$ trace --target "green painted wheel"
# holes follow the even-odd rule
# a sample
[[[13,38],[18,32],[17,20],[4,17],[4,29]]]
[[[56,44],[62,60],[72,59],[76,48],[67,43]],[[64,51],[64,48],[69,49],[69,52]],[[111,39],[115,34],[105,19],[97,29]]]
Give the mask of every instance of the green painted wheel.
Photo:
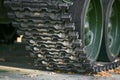
[[[106,61],[114,61],[118,56],[120,49],[120,31],[119,33],[120,27],[120,22],[119,24],[120,18],[120,1],[116,0],[109,0],[108,4],[109,5],[105,7],[105,3],[104,6],[104,10],[105,8],[104,13],[104,30],[103,39],[101,51],[99,60]],[[103,0],[103,4],[104,3],[106,2]]]
[[[101,4],[100,0],[90,0],[89,3],[89,4],[85,13],[86,13],[84,23],[84,38],[85,50],[87,54],[89,60],[94,61],[97,59],[99,52],[101,44],[102,36],[103,29],[102,24],[102,11]]]
[[[103,25],[103,17],[102,12],[101,1],[99,0],[73,0],[74,5],[71,8],[70,12],[72,15],[72,19],[75,24],[75,31],[79,33],[79,38],[82,44],[81,46],[83,47],[86,54],[87,54],[87,58],[92,62],[96,61],[97,58],[99,54],[101,43],[102,37],[103,27],[102,23]]]

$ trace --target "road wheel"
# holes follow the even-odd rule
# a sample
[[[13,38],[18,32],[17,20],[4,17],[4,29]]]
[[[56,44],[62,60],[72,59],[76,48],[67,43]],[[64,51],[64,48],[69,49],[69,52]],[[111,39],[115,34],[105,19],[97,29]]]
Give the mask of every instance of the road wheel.
[[[120,1],[118,0],[103,0],[104,16],[104,30],[102,45],[100,55],[99,60],[106,61],[114,61],[118,56],[120,49],[120,31],[119,33],[120,27],[120,22],[119,24],[120,18],[120,7],[119,9],[120,5]]]

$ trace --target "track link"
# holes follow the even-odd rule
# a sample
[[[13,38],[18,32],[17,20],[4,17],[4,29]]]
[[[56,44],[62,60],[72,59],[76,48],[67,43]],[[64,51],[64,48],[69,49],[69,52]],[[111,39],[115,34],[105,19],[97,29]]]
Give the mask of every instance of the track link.
[[[71,71],[79,73],[84,72],[96,72],[103,71],[115,68],[120,65],[119,61],[108,64],[102,65],[104,66],[99,66],[94,64],[90,61],[88,60],[86,55],[82,46],[82,43],[80,39],[78,39],[79,36],[77,32],[75,32],[75,25],[72,21],[71,22],[72,18],[69,12],[70,5],[61,0],[15,0],[5,0],[4,3],[4,4],[8,10],[8,15],[9,17],[12,21],[13,26],[18,28],[18,31],[17,31],[19,35],[24,35],[23,40],[26,44],[26,48],[29,52],[31,56],[32,59],[34,59],[34,64],[38,69],[45,70],[51,70],[49,71],[60,70],[66,72]]]

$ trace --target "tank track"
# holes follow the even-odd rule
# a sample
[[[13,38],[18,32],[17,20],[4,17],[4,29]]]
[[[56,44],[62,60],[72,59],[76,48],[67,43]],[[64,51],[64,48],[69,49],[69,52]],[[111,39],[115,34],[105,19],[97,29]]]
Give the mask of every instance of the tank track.
[[[53,71],[58,70],[66,72],[70,71],[79,73],[86,72],[97,72],[104,71],[118,67],[120,65],[120,61],[114,62],[100,66],[99,66],[87,59],[86,53],[84,52],[84,48],[82,47],[82,43],[80,39],[78,39],[79,35],[75,31],[75,25],[71,20],[73,19],[68,11],[70,7],[70,5],[61,0],[5,0],[4,3],[5,6],[8,11],[8,15],[9,17],[12,21],[13,26],[18,28],[18,29],[17,33],[20,35],[24,35],[23,40],[26,44],[26,48],[29,52],[31,56],[34,61],[34,67],[35,65],[38,69],[45,70]]]

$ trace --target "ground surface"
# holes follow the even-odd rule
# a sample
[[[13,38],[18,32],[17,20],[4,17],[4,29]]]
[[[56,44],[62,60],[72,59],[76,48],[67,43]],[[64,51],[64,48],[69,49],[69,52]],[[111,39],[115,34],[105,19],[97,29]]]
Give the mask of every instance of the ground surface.
[[[61,73],[63,74],[58,73],[45,71],[41,71],[30,69],[17,68],[13,67],[0,66],[0,80],[120,80],[120,75],[116,74],[117,75],[113,74],[111,75],[113,76],[107,77],[98,77],[86,75],[76,74],[67,74]]]
[[[79,74],[63,73],[58,73],[54,72],[42,71],[35,70],[34,67],[29,65],[30,64],[32,63],[29,63],[30,59],[29,60],[27,52],[25,52],[24,45],[20,44],[16,44],[14,45],[0,45],[0,56],[1,54],[0,59],[0,80],[120,80],[120,75],[118,74],[116,74],[110,73],[113,74],[108,77],[100,77],[87,74],[81,75],[83,74]],[[25,58],[26,60],[23,59]],[[27,65],[25,65],[26,63]]]

